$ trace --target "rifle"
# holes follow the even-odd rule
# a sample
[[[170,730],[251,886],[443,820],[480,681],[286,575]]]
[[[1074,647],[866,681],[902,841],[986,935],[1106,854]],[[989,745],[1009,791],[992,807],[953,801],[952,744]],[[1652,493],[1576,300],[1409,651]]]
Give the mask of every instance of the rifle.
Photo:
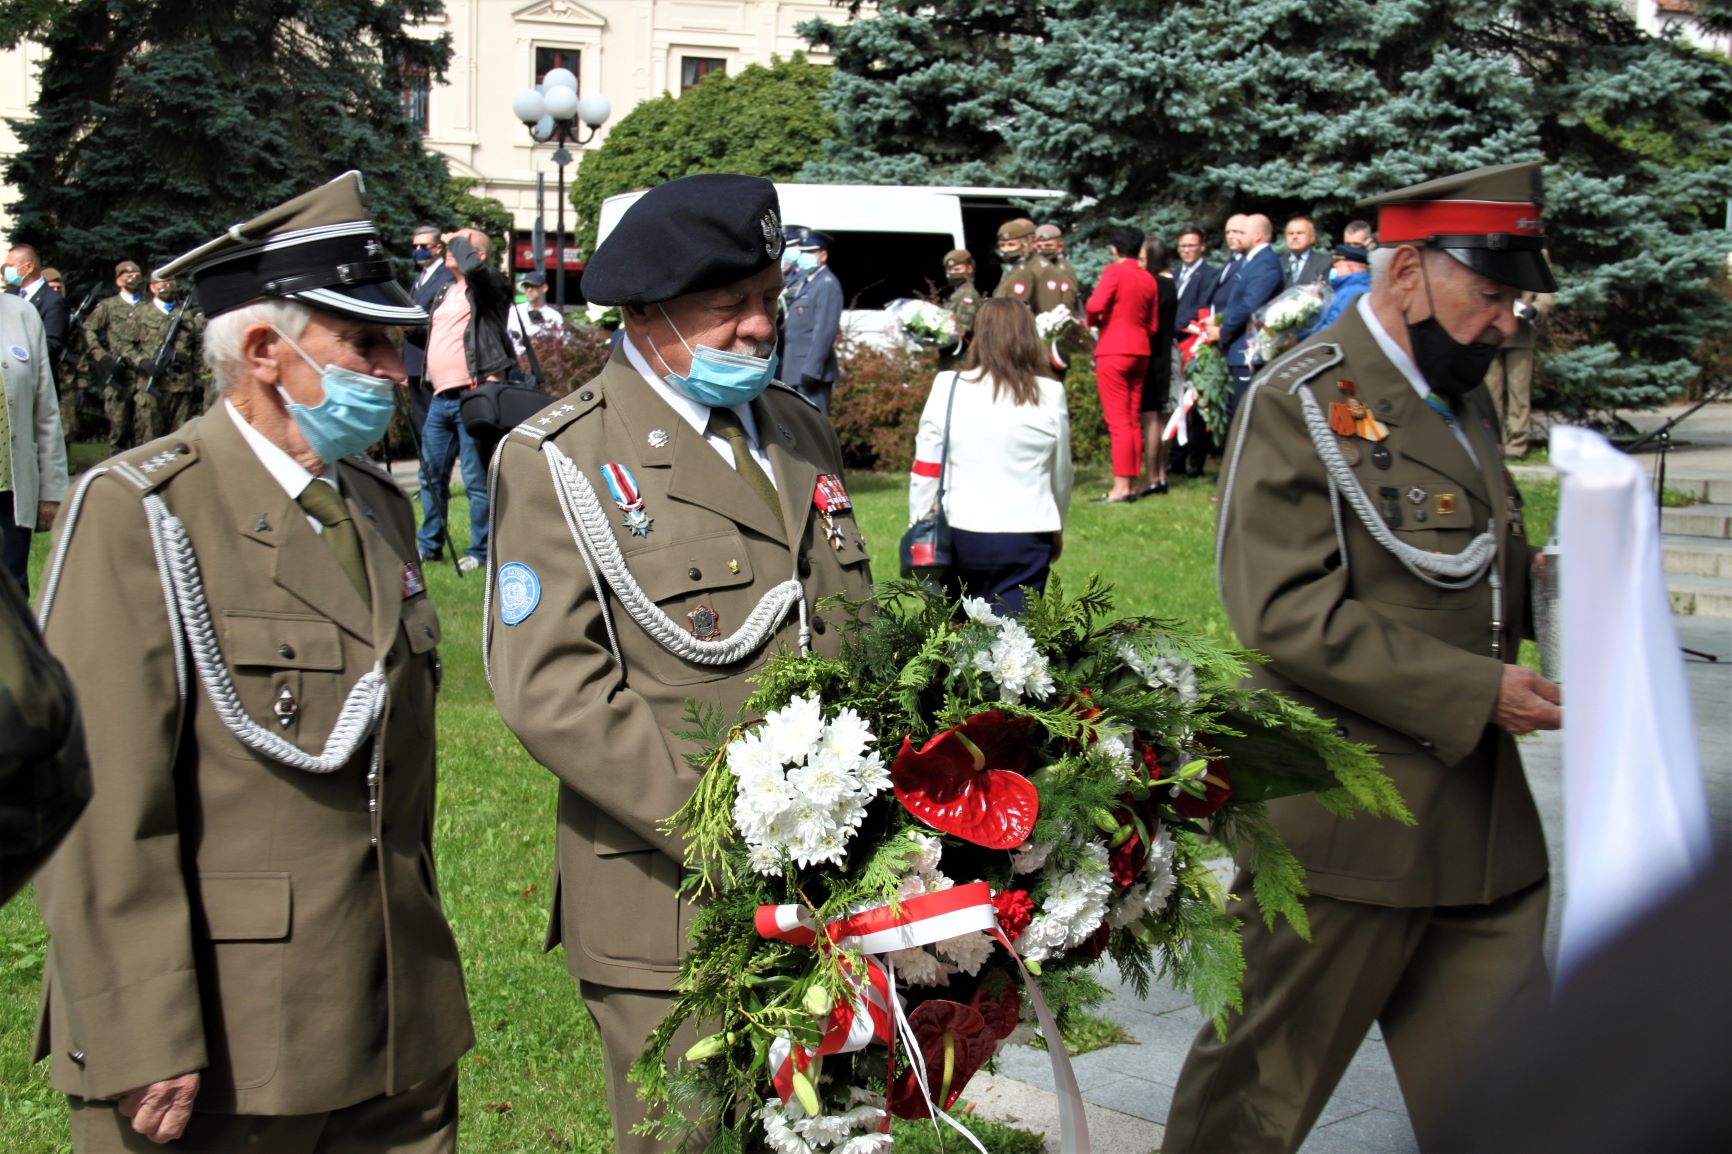
[[[173,343],[183,319],[190,307],[190,301],[182,300],[170,315],[170,324],[153,360],[140,363],[137,367],[144,375],[144,394],[154,398],[157,394],[158,380],[164,373],[175,367],[179,354],[173,350]]]
[[[61,379],[65,361],[73,343],[72,334],[80,326],[85,315],[93,303],[101,287],[100,283],[90,289],[69,317],[67,339],[63,345],[54,365],[54,371],[57,380]]]

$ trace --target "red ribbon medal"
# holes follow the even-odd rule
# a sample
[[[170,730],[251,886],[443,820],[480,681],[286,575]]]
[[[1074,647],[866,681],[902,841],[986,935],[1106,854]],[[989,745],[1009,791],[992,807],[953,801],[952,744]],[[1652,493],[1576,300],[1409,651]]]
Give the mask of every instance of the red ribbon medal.
[[[815,483],[813,501],[822,518],[825,528],[825,535],[834,550],[840,551],[844,540],[841,530],[835,523],[833,514],[852,509],[852,504],[839,475],[826,473],[818,476]]]

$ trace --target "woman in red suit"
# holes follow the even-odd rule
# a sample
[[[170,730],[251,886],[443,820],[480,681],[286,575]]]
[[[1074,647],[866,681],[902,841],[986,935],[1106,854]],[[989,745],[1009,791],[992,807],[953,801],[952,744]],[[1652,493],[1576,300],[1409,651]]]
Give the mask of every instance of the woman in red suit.
[[[1150,335],[1158,330],[1158,287],[1152,275],[1140,267],[1137,259],[1144,239],[1142,230],[1124,225],[1110,232],[1112,262],[1107,265],[1086,306],[1088,323],[1099,330],[1094,358],[1099,396],[1109,433],[1114,476],[1110,492],[1092,501],[1122,504],[1136,499],[1135,487],[1142,473],[1142,433],[1140,423],[1140,396],[1151,350]]]

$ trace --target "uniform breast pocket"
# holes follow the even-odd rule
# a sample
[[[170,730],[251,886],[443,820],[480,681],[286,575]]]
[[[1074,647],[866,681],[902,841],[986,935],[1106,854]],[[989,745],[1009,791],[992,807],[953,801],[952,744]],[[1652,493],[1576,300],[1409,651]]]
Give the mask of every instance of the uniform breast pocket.
[[[760,598],[778,578],[769,576],[758,583],[744,542],[736,529],[727,529],[636,549],[627,559],[633,577],[658,608],[682,631],[701,640],[717,640],[738,630]],[[726,678],[738,671],[735,665],[698,665],[664,650],[656,653],[650,671],[657,680],[676,686]]]
[[[303,614],[225,610],[221,616],[222,648],[237,692],[248,715],[271,730],[304,747],[307,740],[321,742],[334,720],[336,695],[334,690],[345,666],[338,626],[321,616]]]
[[[1394,538],[1409,548],[1432,554],[1453,555],[1466,549],[1483,526],[1474,515],[1470,498],[1461,487],[1433,474],[1404,478],[1397,477],[1370,492]],[[1436,608],[1445,604],[1450,592],[1403,570],[1401,579],[1377,583],[1376,599],[1423,608]]]

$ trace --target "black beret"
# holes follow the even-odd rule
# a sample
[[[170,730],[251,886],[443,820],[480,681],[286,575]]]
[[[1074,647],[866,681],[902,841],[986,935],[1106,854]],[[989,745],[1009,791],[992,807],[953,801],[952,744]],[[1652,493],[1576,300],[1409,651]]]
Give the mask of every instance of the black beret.
[[[776,263],[785,245],[777,195],[769,179],[735,174],[702,174],[675,180],[650,189],[626,210],[613,230],[592,255],[582,274],[581,289],[584,300],[601,305],[645,305],[735,283]]]

